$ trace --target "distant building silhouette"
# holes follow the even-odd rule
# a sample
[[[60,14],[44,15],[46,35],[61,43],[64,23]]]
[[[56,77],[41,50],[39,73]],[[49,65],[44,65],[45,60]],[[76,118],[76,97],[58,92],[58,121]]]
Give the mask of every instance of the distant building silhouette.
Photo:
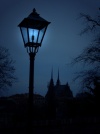
[[[64,85],[61,84],[59,76],[59,69],[58,71],[58,75],[57,80],[55,85],[54,86],[53,74],[53,70],[51,73],[51,77],[50,81],[48,85],[48,90],[46,96],[47,99],[55,98],[56,99],[65,98],[69,99],[67,98],[72,98],[73,96],[73,94],[68,83],[68,82]]]
[[[63,112],[64,114],[63,110],[61,113],[61,109],[65,110],[64,109],[64,102],[65,104],[68,99],[72,99],[73,97],[73,95],[69,85],[67,81],[67,84],[63,85],[61,84],[59,76],[59,69],[58,71],[58,75],[57,79],[56,84],[54,84],[53,75],[53,69],[51,72],[51,77],[50,81],[48,85],[48,90],[45,97],[48,105],[48,111],[50,119],[52,117],[62,116]]]

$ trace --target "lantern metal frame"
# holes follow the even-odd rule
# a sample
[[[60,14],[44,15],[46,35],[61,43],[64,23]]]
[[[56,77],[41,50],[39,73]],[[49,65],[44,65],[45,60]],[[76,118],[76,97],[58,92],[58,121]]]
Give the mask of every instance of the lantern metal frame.
[[[47,29],[47,26],[51,23],[41,17],[40,16],[36,11],[36,9],[34,8],[32,13],[26,18],[24,18],[20,24],[17,26],[21,28],[20,29],[24,45],[25,48],[27,48],[27,52],[30,53],[37,53],[39,48],[40,47],[41,47],[43,39]],[[33,29],[33,33],[32,31]]]

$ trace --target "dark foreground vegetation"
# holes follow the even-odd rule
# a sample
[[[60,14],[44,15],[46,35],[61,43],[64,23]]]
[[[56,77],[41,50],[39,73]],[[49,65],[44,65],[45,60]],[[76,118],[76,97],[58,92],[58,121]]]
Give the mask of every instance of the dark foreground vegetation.
[[[24,94],[20,95],[16,95],[9,97],[1,97],[0,100],[0,134],[8,134],[6,133],[15,134],[21,134],[32,133],[36,134],[40,133],[49,134],[85,134],[83,133],[90,134],[99,134],[100,132],[100,112],[99,107],[100,103],[99,102],[97,103],[94,97],[85,96],[79,95],[78,97],[71,99],[62,100],[58,103],[55,102],[56,105],[51,107],[48,112],[48,107],[49,107],[46,101],[45,102],[45,98],[39,95],[35,95],[33,118],[32,126],[33,132],[28,132],[32,130],[30,129],[29,131],[28,108],[28,104],[27,102],[28,98],[28,94]]]

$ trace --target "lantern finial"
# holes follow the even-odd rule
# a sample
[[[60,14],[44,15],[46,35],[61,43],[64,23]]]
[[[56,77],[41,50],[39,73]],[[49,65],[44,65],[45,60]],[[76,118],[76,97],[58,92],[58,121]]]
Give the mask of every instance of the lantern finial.
[[[36,9],[34,8],[32,13],[30,14],[39,15],[36,11]]]

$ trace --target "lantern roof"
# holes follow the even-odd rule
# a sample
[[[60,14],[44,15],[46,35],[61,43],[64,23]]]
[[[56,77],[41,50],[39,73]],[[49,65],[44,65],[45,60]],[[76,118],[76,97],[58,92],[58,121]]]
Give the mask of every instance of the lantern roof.
[[[49,26],[47,25],[51,23],[41,17],[40,16],[36,11],[36,9],[34,8],[32,13],[26,18],[24,18],[20,24],[17,26],[27,28],[37,29],[40,30],[47,26]]]

